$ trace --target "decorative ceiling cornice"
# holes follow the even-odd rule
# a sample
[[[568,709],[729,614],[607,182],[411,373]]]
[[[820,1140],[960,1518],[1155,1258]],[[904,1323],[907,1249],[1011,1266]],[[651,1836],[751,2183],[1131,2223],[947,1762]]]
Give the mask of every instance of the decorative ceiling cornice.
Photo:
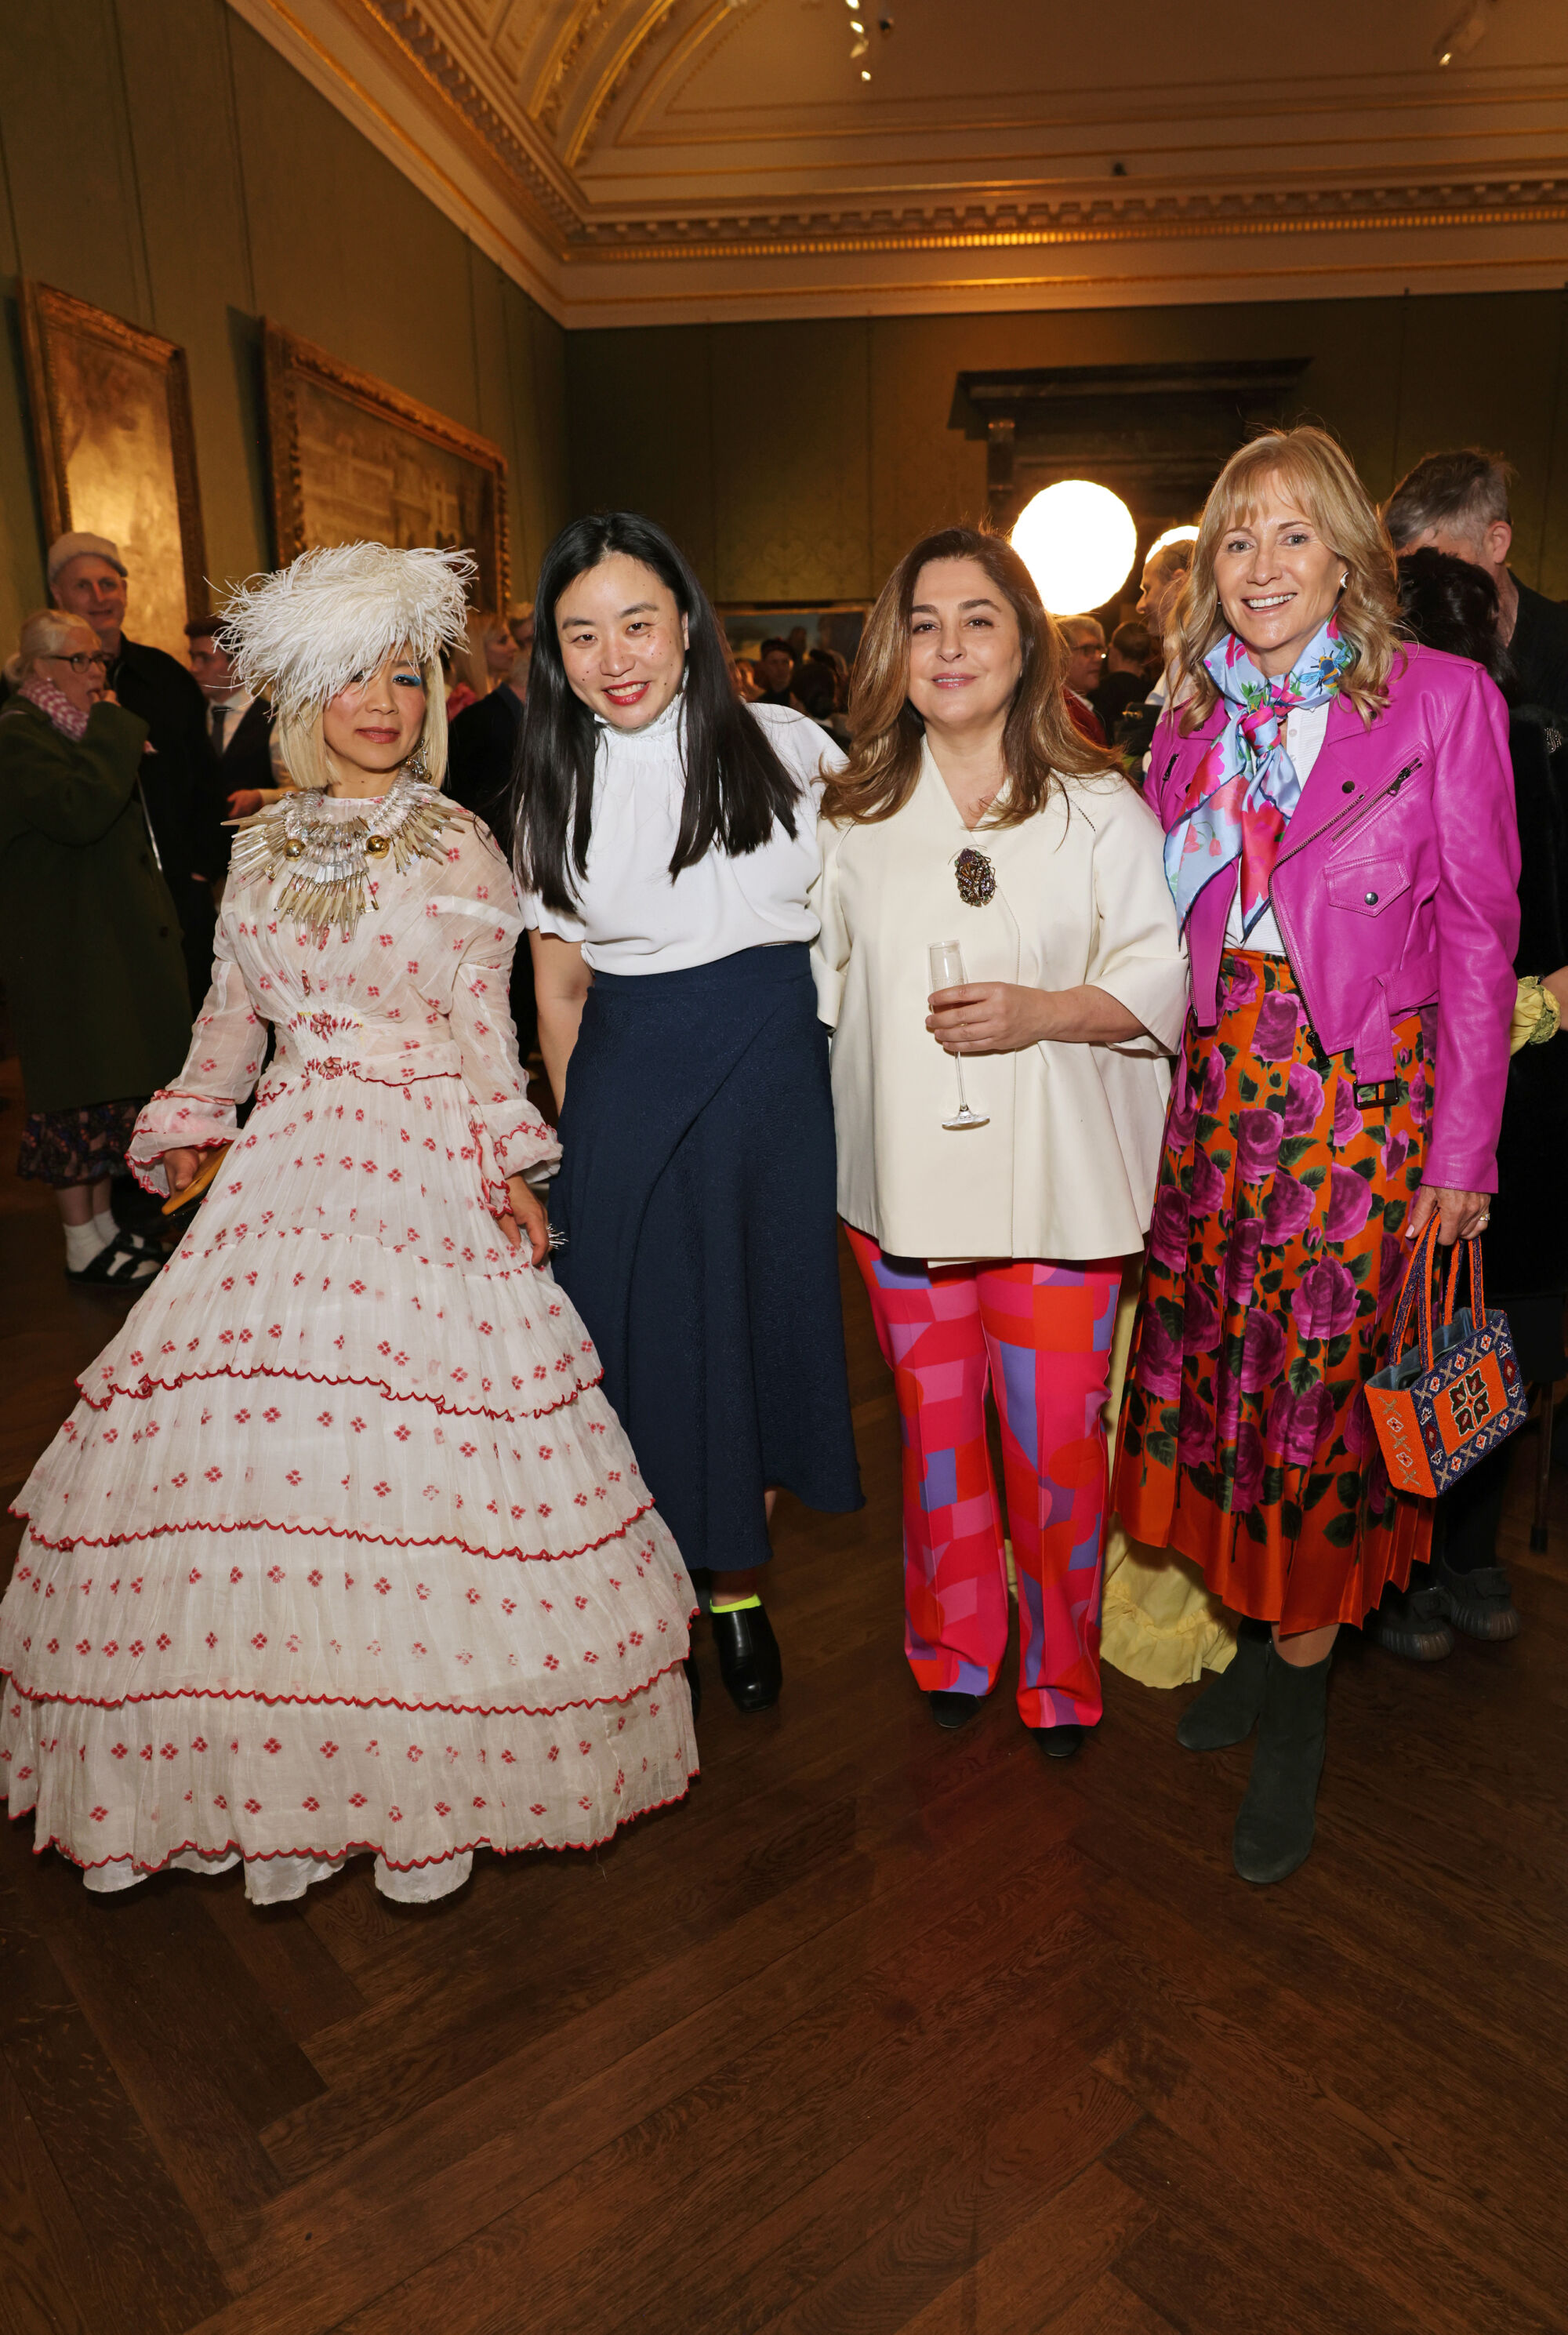
[[[876,252],[1008,248],[1292,233],[1305,228],[1323,231],[1544,224],[1568,221],[1568,178],[1528,184],[1515,179],[1466,186],[1317,189],[1221,196],[1190,193],[1092,199],[1066,199],[1058,204],[985,203],[964,208],[929,206],[903,214],[862,217],[842,210],[800,218],[678,219],[653,224],[591,221],[573,242],[574,258],[623,261],[689,258],[703,253],[756,259]]]
[[[1217,279],[1257,272],[1200,252],[1246,238],[1301,246],[1270,270],[1285,279],[1332,272],[1331,242],[1380,236],[1373,272],[1443,268],[1420,240],[1435,236],[1457,256],[1456,228],[1486,229],[1502,266],[1527,266],[1547,280],[1568,268],[1568,238],[1532,232],[1568,224],[1568,54],[1536,73],[1472,74],[1430,87],[1430,73],[1309,85],[1271,164],[1250,134],[1238,142],[1204,126],[1213,91],[1130,86],[1108,112],[1101,97],[1030,99],[1008,86],[935,111],[891,96],[874,109],[842,99],[771,104],[734,39],[750,25],[769,34],[771,0],[230,0],[264,32],[286,25],[340,103],[396,131],[398,163],[450,209],[484,220],[499,260],[533,238],[526,278],[562,312],[682,296],[652,287],[684,262],[692,298],[745,299],[746,278],[721,272],[770,261],[750,296],[821,301],[826,264],[842,266],[841,294],[883,296],[858,263],[874,255],[902,257],[905,296],[926,283],[944,296],[963,279],[923,269],[920,256],[1125,245],[1148,247],[1142,267],[1128,252],[1125,283]],[[1104,158],[1112,125],[1135,151],[1136,177]],[[1057,276],[992,277],[977,266],[968,277],[979,294],[1008,280],[1056,286]]]

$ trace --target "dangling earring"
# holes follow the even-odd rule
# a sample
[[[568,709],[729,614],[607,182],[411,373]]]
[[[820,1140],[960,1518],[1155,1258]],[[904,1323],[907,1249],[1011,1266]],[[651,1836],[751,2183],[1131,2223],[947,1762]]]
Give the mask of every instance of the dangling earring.
[[[414,751],[404,765],[404,775],[421,781],[426,780],[428,770],[424,742],[422,736]]]
[[[1348,571],[1342,576],[1340,589],[1342,594],[1348,588],[1350,579]]]

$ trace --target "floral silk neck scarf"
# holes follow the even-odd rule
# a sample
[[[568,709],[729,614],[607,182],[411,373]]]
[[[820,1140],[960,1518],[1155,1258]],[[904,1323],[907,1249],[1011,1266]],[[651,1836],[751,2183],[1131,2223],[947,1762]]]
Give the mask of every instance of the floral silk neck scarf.
[[[1267,907],[1275,859],[1303,785],[1285,746],[1285,729],[1291,712],[1321,706],[1339,695],[1354,653],[1330,616],[1289,674],[1270,681],[1258,671],[1243,643],[1229,631],[1204,659],[1225,712],[1224,724],[1196,765],[1182,814],[1166,836],[1164,857],[1166,875],[1184,929],[1198,895],[1216,875],[1241,860],[1241,917],[1244,938]]]

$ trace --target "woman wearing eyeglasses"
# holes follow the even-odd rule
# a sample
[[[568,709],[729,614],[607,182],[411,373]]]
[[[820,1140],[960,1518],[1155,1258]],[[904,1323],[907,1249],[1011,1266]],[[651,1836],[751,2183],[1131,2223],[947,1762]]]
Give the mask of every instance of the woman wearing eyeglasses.
[[[28,1107],[17,1172],[53,1187],[64,1229],[67,1277],[85,1283],[138,1288],[159,1270],[158,1252],[114,1223],[110,1177],[121,1166],[140,1108],[181,1063],[189,1036],[189,1010],[178,914],[157,862],[137,781],[148,725],[106,693],[104,659],[94,631],[82,618],[48,609],[27,617],[5,675],[13,692],[0,712],[0,973],[11,1011]]]

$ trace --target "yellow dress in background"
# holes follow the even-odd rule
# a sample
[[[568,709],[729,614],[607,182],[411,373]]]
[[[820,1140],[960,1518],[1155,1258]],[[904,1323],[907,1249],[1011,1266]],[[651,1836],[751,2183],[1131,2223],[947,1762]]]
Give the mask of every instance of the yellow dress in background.
[[[1228,1666],[1234,1651],[1234,1626],[1220,1600],[1207,1590],[1199,1568],[1168,1548],[1155,1548],[1132,1538],[1114,1514],[1110,1520],[1104,1569],[1101,1657],[1124,1673],[1149,1686],[1170,1688],[1197,1680],[1205,1668],[1218,1671]],[[1128,1260],[1118,1312],[1105,1419],[1114,1446],[1142,1275],[1142,1259]]]

